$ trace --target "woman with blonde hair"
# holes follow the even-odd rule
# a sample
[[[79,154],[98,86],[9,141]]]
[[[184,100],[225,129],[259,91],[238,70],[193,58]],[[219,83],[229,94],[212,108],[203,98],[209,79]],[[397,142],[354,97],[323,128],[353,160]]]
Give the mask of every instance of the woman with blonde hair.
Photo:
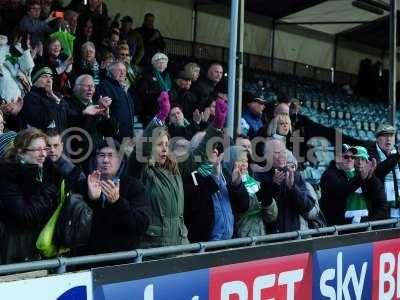
[[[185,71],[190,73],[192,76],[191,81],[193,82],[197,81],[200,75],[200,67],[197,63],[191,62],[187,64],[186,64],[184,68]]]
[[[267,136],[272,138],[277,139],[285,143],[286,143],[286,138],[288,135],[292,130],[290,117],[288,115],[282,114],[278,114],[277,116],[272,119],[268,126],[267,131]]]
[[[37,129],[26,129],[18,133],[4,160],[0,162],[0,222],[5,226],[5,234],[2,238],[0,245],[2,263],[16,263],[40,258],[38,250],[36,248],[36,241],[40,232],[51,216],[57,206],[57,190],[56,186],[44,180],[43,171],[43,164],[46,158],[48,152],[47,137],[43,132]]]
[[[218,135],[225,122],[227,107],[225,102],[218,106],[217,115],[213,124],[207,131],[206,136],[199,145],[189,156],[185,161],[178,165],[177,160],[169,153],[169,133],[164,125],[170,111],[170,105],[168,92],[162,92],[158,98],[158,102],[160,109],[158,113],[149,124],[144,131],[143,136],[150,139],[145,141],[142,145],[136,144],[135,150],[131,154],[129,166],[129,173],[135,177],[139,177],[145,187],[145,196],[150,204],[151,210],[150,217],[150,224],[147,231],[142,237],[140,243],[140,247],[145,248],[175,245],[188,243],[187,230],[184,221],[184,194],[182,178],[189,176],[192,171],[196,169],[201,162],[196,162],[194,159],[200,157],[202,161],[207,159],[206,143],[210,139]]]

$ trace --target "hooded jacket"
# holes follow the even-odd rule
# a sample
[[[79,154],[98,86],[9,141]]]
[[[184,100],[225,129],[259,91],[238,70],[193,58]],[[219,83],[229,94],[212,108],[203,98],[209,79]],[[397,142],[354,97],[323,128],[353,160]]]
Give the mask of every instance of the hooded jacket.
[[[93,210],[94,214],[92,225],[92,230],[87,250],[89,254],[105,253],[110,252],[133,250],[139,246],[139,237],[147,230],[149,223],[149,204],[146,200],[144,187],[141,182],[134,178],[125,174],[127,164],[127,160],[124,154],[117,174],[115,177],[120,179],[120,197],[118,201],[112,204],[108,202],[103,194],[98,200],[94,201],[87,199],[87,201]],[[96,150],[90,161],[89,170],[91,174],[96,168]],[[98,150],[105,147],[107,143],[102,143],[97,148]],[[116,150],[119,151],[120,145],[115,141]]]
[[[362,188],[363,195],[366,199],[369,212],[368,220],[384,219],[388,217],[388,207],[382,182],[374,175],[368,181],[363,181],[359,175],[352,178],[348,179],[345,172],[337,168],[335,161],[332,161],[327,169],[323,174],[320,181],[321,189],[321,198],[320,202],[321,208],[326,218],[328,225],[339,225],[347,223],[345,216],[347,198],[358,189]]]
[[[1,259],[2,263],[15,263],[39,259],[39,252],[36,248],[36,241],[40,232],[48,221],[57,206],[57,189],[55,185],[41,180],[41,171],[37,166],[25,164],[20,162],[2,161],[0,164],[0,223],[3,223],[5,233],[0,243]]]

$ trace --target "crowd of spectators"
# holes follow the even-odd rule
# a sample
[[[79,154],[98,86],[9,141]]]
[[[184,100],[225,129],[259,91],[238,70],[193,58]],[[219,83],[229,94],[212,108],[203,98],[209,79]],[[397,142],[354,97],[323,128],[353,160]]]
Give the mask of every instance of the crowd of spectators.
[[[73,1],[67,6],[56,0],[0,1],[0,198],[0,264],[16,263],[46,257],[37,247],[38,236],[60,205],[61,186],[65,184],[68,195],[78,193],[93,213],[90,235],[85,243],[70,247],[69,255],[93,254],[227,239],[254,236],[399,216],[400,156],[394,142],[395,128],[385,124],[376,131],[377,141],[369,148],[345,145],[322,177],[320,200],[314,189],[301,175],[291,138],[301,127],[298,101],[283,96],[271,105],[258,95],[244,92],[242,117],[236,137],[226,138],[225,129],[228,107],[223,65],[215,61],[204,68],[193,60],[171,74],[163,36],[156,26],[156,18],[152,13],[145,14],[142,27],[134,29],[131,16],[110,18],[106,5],[101,0]],[[135,136],[135,125],[140,122],[145,127],[142,137]]]

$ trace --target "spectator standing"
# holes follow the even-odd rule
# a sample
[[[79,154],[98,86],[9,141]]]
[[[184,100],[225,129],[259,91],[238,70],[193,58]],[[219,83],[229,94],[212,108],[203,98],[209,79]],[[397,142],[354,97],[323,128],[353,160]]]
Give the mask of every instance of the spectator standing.
[[[124,63],[120,62],[110,64],[107,78],[98,85],[96,89],[95,99],[98,99],[102,96],[106,96],[112,99],[112,103],[110,107],[110,113],[111,117],[118,121],[119,125],[118,126],[119,130],[117,134],[112,136],[120,142],[126,137],[131,139],[134,135],[134,117],[135,113],[134,108],[134,101],[131,96],[126,90],[125,81],[126,83],[126,68]]]
[[[32,0],[27,6],[26,14],[23,18],[20,23],[20,29],[25,32],[29,33],[32,44],[36,45],[39,41],[43,41],[46,36],[51,33],[52,29],[49,27],[48,23],[57,18],[50,15],[46,20],[40,20],[41,8],[40,2],[36,0]]]
[[[197,107],[201,113],[205,110],[205,108],[209,106],[214,99],[216,93],[215,89],[217,85],[221,80],[223,75],[223,70],[222,66],[218,63],[212,63],[208,69],[206,78],[199,79],[193,87],[192,92],[196,95],[197,99]]]
[[[374,162],[368,161],[369,157],[365,148],[361,147],[350,147],[345,144],[342,147],[342,155],[336,161],[332,161],[327,169],[321,177],[321,208],[325,215],[329,225],[339,225],[349,223],[359,223],[363,220],[371,220],[383,218],[387,217],[387,203],[385,200],[384,190],[381,182],[374,174]],[[355,159],[358,161],[355,166]]]
[[[93,99],[95,92],[95,87],[93,79],[90,75],[84,74],[77,78],[74,85],[73,94],[67,101],[72,116],[69,121],[69,127],[78,128],[78,130],[72,130],[67,137],[74,136],[80,137],[72,140],[66,153],[72,160],[78,163],[85,170],[87,170],[87,161],[93,149],[90,147],[97,144],[106,137],[115,136],[118,131],[118,121],[110,115],[110,107],[113,100],[106,96],[99,98],[97,102],[98,106],[94,105]],[[99,107],[98,114],[92,115],[84,114],[85,110],[95,110]]]
[[[400,157],[398,149],[395,145],[395,139],[396,129],[392,126],[388,124],[381,124],[376,131],[376,142],[369,147],[369,155],[378,162],[375,172],[376,176],[383,182],[386,196],[390,209],[390,217],[396,218],[400,216],[399,208],[400,208],[400,168]]]
[[[132,28],[133,22],[132,18],[130,16],[126,16],[121,19],[120,39],[126,41],[129,47],[130,52],[132,57],[132,63],[136,66],[140,64],[144,56],[145,51],[142,37],[140,33]]]
[[[184,68],[184,71],[189,72],[191,75],[191,79],[192,83],[197,81],[200,75],[200,71],[201,71],[200,67],[197,63],[191,62],[187,64],[186,64]]]
[[[306,185],[305,181],[300,174],[292,168],[287,168],[287,151],[285,145],[281,141],[274,139],[268,139],[265,144],[265,153],[267,160],[267,171],[255,174],[255,178],[261,182],[261,188],[265,191],[265,195],[262,199],[267,202],[269,198],[274,198],[277,204],[278,208],[277,230],[280,232],[287,232],[301,229],[301,218],[308,220],[314,219],[318,217],[318,210],[311,194]]]
[[[135,150],[131,155],[129,164],[129,174],[140,179],[145,187],[145,195],[147,203],[150,203],[151,208],[150,215],[150,224],[147,231],[141,238],[140,247],[144,248],[186,244],[188,243],[187,232],[183,217],[184,211],[184,197],[182,179],[176,160],[168,155],[168,148],[169,138],[166,129],[163,125],[169,113],[170,106],[168,93],[164,92],[159,96],[159,103],[160,109],[158,114],[148,125],[143,134],[144,137],[151,137],[151,142],[140,145],[137,144]]]
[[[246,135],[251,139],[255,137],[264,124],[262,118],[263,111],[265,107],[266,101],[259,97],[255,97],[253,94],[245,92],[243,96],[244,101],[246,106],[242,114],[241,125],[241,132]]]
[[[260,236],[266,234],[266,225],[276,221],[278,213],[277,207],[274,199],[270,197],[264,197],[264,193],[259,182],[254,179],[248,172],[248,163],[249,153],[245,148],[238,146],[231,146],[224,155],[223,166],[223,170],[228,183],[230,180],[235,187],[243,185],[245,193],[239,196],[241,198],[248,199],[247,210],[242,207],[236,207],[243,201],[238,201],[233,204],[236,220],[236,230],[235,237],[243,237]]]
[[[34,85],[29,93],[24,97],[24,104],[20,114],[26,128],[33,127],[44,130],[51,128],[56,128],[61,132],[69,127],[69,122],[76,117],[76,112],[71,110],[67,102],[62,97],[58,97],[54,92],[52,88],[53,80],[53,74],[51,69],[47,67],[43,67],[35,72],[32,79],[34,83]],[[104,113],[104,108],[93,105],[87,107],[79,114],[90,115],[96,115]]]
[[[57,206],[57,187],[54,185],[45,181],[43,175],[43,165],[48,152],[47,143],[47,136],[37,129],[28,129],[19,132],[13,143],[13,147],[9,149],[6,160],[1,161],[0,174],[0,221],[5,225],[5,235],[0,246],[1,252],[1,261],[6,264],[23,262],[31,260],[36,260],[40,258],[39,252],[36,248],[36,241],[40,232],[47,222]]]
[[[159,30],[155,29],[154,25],[155,21],[155,17],[152,13],[147,13],[144,17],[143,23],[141,27],[135,29],[135,31],[139,32],[142,38],[144,46],[144,56],[142,60],[142,65],[148,65],[152,63],[152,59],[155,54],[159,52],[165,52],[166,45],[162,36]]]
[[[158,108],[157,99],[162,91],[170,91],[172,86],[172,81],[168,71],[166,71],[168,64],[168,57],[162,53],[156,53],[152,59],[152,67],[146,70],[137,85],[137,94],[138,98],[136,104],[139,120],[146,126],[152,119],[157,112]]]
[[[70,75],[72,70],[73,58],[61,53],[62,48],[60,41],[56,38],[50,38],[47,44],[46,51],[42,57],[36,61],[36,65],[43,66],[47,66],[51,68],[53,72],[54,76],[53,81],[53,88],[55,92],[60,93],[68,93],[67,89],[71,90]]]
[[[91,234],[88,247],[88,253],[93,254],[133,250],[139,246],[140,236],[146,232],[150,221],[150,207],[145,198],[145,190],[143,184],[136,179],[125,174],[127,160],[124,154],[119,154],[120,146],[117,141],[109,140],[110,144],[105,140],[96,147],[92,159],[90,173],[87,180],[88,188],[88,203],[93,208],[94,216]]]
[[[186,71],[181,71],[177,74],[176,79],[173,83],[172,88],[169,93],[172,105],[175,106],[175,105],[180,106],[185,117],[191,123],[193,119],[193,114],[196,109],[196,98],[194,94],[190,90],[191,84],[191,80],[192,76],[190,72]]]
[[[104,38],[108,32],[108,21],[109,23],[108,10],[106,4],[101,0],[88,0],[87,4],[84,8],[81,14],[78,18],[83,18],[88,17],[92,20],[94,28],[97,29],[93,33],[93,41],[96,45],[100,45]]]
[[[101,71],[100,66],[96,59],[96,49],[94,43],[88,41],[82,45],[81,52],[81,58],[74,64],[74,68],[75,76],[78,76],[84,74],[92,75],[95,85],[98,85],[101,79]]]
[[[178,106],[174,106],[171,110],[169,116],[169,122],[168,127],[171,138],[176,137],[181,137],[190,140],[193,136],[198,130],[198,128],[187,120],[184,115],[181,108]]]

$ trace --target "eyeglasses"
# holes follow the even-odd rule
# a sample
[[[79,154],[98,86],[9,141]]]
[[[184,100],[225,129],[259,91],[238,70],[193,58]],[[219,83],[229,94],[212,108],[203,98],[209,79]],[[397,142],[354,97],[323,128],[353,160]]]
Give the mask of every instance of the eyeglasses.
[[[25,148],[24,151],[29,152],[46,152],[46,153],[51,149],[48,147],[44,148],[35,148],[29,149],[31,148]]]
[[[98,153],[97,156],[102,159],[105,159],[106,157],[110,159],[116,156],[116,154],[112,153]]]
[[[355,156],[351,155],[343,155],[343,158],[347,160],[351,159],[354,160],[355,158]]]

